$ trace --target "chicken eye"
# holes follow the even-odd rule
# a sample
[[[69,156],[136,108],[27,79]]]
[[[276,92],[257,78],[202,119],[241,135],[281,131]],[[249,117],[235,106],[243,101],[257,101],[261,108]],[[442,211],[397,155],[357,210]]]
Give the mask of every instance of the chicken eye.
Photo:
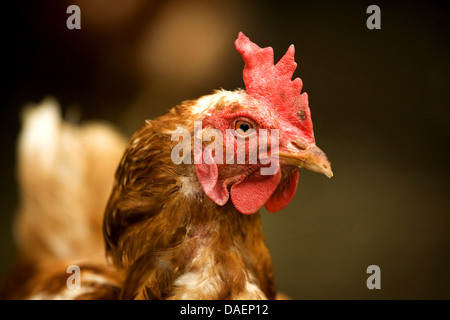
[[[251,123],[241,120],[237,120],[235,124],[235,129],[238,133],[242,135],[246,135],[252,132],[253,126]]]

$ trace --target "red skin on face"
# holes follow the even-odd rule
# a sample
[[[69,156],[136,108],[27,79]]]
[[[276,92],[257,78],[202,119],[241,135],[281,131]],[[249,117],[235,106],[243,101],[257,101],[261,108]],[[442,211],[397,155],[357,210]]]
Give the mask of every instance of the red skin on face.
[[[301,138],[309,144],[315,142],[307,93],[301,94],[302,82],[300,78],[291,80],[297,65],[294,60],[294,45],[290,47],[282,59],[275,66],[272,47],[261,48],[249,40],[243,33],[240,33],[235,43],[236,49],[242,56],[245,62],[243,74],[246,91],[242,93],[242,107],[231,106],[214,112],[203,121],[204,128],[213,128],[221,131],[223,137],[226,137],[226,129],[234,129],[234,121],[239,118],[249,119],[257,125],[257,129],[279,129],[279,150],[284,151],[289,143],[296,139]],[[237,210],[245,214],[256,213],[264,204],[269,212],[279,211],[291,201],[296,191],[299,178],[299,171],[296,167],[282,168],[277,162],[277,168],[272,175],[260,175],[261,163],[240,165],[215,164],[213,160],[212,164],[196,163],[197,176],[207,195],[219,205],[224,205],[230,198]],[[212,158],[211,153],[203,156]],[[223,166],[235,166],[229,168]]]

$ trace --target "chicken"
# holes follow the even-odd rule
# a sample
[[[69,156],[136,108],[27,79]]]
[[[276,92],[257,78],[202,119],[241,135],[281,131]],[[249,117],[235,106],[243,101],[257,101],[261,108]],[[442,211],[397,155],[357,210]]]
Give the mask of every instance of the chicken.
[[[271,258],[265,242],[258,209],[264,206],[272,213],[283,209],[294,197],[299,179],[299,168],[305,168],[332,177],[331,165],[324,153],[316,146],[307,94],[301,93],[302,81],[298,78],[291,80],[296,67],[293,45],[275,66],[271,47],[261,49],[241,32],[234,44],[246,63],[243,73],[246,90],[218,91],[195,100],[185,101],[157,119],[146,122],[130,139],[116,172],[111,193],[107,202],[102,226],[106,249],[107,262],[88,259],[93,253],[86,253],[85,259],[79,259],[81,272],[90,275],[90,286],[79,296],[70,298],[145,299],[275,299],[277,295]],[[28,290],[27,297],[66,297],[68,291],[61,279],[62,271],[47,272],[38,290]],[[76,263],[60,258],[58,267]]]

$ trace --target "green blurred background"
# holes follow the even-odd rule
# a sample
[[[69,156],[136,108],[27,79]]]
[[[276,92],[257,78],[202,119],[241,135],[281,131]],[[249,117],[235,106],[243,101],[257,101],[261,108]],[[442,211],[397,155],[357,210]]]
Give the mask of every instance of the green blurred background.
[[[103,119],[113,123],[128,137],[148,119],[161,115],[182,100],[196,98],[218,88],[233,89],[243,86],[242,74],[243,62],[233,45],[238,33],[242,31],[260,46],[273,46],[278,61],[290,45],[295,43],[298,66],[295,76],[301,77],[309,97],[317,143],[327,154],[332,162],[335,176],[330,180],[320,175],[302,171],[298,192],[291,204],[283,211],[275,214],[262,211],[267,243],[273,257],[279,290],[296,299],[450,299],[450,215],[448,153],[450,133],[450,38],[449,9],[445,2],[359,2],[343,4],[332,1],[186,1],[107,0],[49,1],[11,1],[3,6],[2,127],[0,243],[0,276],[3,282],[13,261],[14,249],[12,230],[13,215],[18,205],[18,192],[15,177],[15,143],[20,128],[19,115],[23,105],[53,95],[59,100],[65,112],[78,111],[81,119]],[[68,30],[66,9],[72,3],[81,7],[81,30]],[[366,288],[367,267],[374,264],[381,268],[381,290],[370,290]],[[376,3],[381,9],[381,30],[368,30],[366,7]]]

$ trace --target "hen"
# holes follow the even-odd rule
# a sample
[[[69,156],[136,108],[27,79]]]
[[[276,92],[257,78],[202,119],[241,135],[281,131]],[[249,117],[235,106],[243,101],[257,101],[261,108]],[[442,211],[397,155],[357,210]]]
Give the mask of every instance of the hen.
[[[246,90],[219,91],[196,100],[186,101],[170,110],[168,114],[147,122],[130,138],[122,159],[109,155],[98,157],[96,169],[86,168],[77,173],[88,177],[120,160],[103,219],[103,233],[106,245],[107,262],[99,258],[104,251],[97,243],[101,229],[93,227],[101,214],[97,208],[91,212],[68,213],[74,222],[60,223],[68,220],[55,212],[38,215],[46,207],[32,208],[37,202],[29,201],[31,207],[22,210],[18,224],[19,236],[23,266],[36,265],[29,278],[12,280],[17,291],[11,297],[20,298],[69,299],[275,299],[276,293],[272,263],[265,242],[258,211],[263,206],[272,213],[283,209],[294,197],[299,179],[299,168],[303,167],[332,177],[331,166],[325,154],[316,146],[307,94],[301,93],[302,81],[298,78],[291,80],[296,67],[293,45],[275,66],[272,48],[260,48],[240,32],[235,44],[245,63],[243,75]],[[62,196],[63,191],[55,194],[56,199],[46,196],[46,201],[57,201],[64,209],[61,214],[72,211],[71,202],[93,199],[96,189],[82,183],[98,181],[77,180],[76,186],[84,191],[76,190]],[[70,265],[78,265],[81,271],[81,288],[76,290],[68,286],[66,269]],[[107,177],[102,177],[103,189],[109,188]],[[120,138],[115,140],[114,149],[121,146]],[[79,243],[69,240],[70,236],[79,237]],[[91,209],[91,203],[87,202],[84,209]],[[29,185],[26,191],[36,192]],[[66,199],[71,196],[78,196],[76,200]],[[78,132],[73,139],[81,139]],[[98,203],[103,203],[99,193]],[[78,159],[82,167],[84,159]],[[55,170],[55,174],[67,172]],[[65,147],[57,144],[56,149]]]

